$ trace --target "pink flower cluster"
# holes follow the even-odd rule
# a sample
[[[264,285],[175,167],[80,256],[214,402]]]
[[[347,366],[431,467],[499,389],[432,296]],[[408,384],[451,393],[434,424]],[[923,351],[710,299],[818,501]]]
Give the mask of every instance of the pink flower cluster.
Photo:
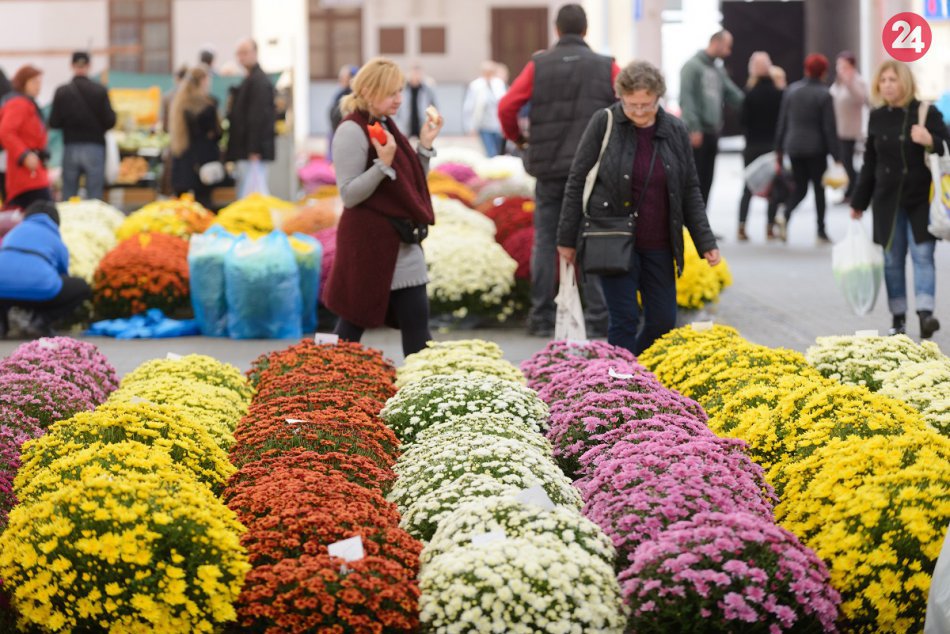
[[[707,415],[696,402],[666,388],[625,350],[607,344],[555,342],[522,365],[523,372],[552,412],[548,435],[560,466],[575,477],[585,503],[584,513],[610,536],[618,550],[618,568],[624,596],[632,611],[629,630],[640,632],[748,630],[770,634],[788,631],[833,631],[840,597],[829,585],[826,566],[792,534],[776,526],[771,508],[778,501],[761,468],[749,459],[744,441],[717,437],[706,425]]]
[[[477,181],[478,177],[473,168],[465,164],[459,163],[443,163],[433,170],[446,175],[458,182],[466,185]]]
[[[34,428],[34,435],[19,429],[14,429],[0,423],[0,533],[6,526],[9,512],[17,502],[13,489],[13,481],[20,466],[20,448],[23,443],[39,435],[41,430]]]
[[[118,387],[119,379],[117,372],[107,359],[94,345],[67,337],[53,337],[40,339],[23,344],[9,357],[0,363],[0,373],[12,372],[29,375],[33,370],[40,369],[60,377],[86,390],[97,405],[105,401],[109,395]]]
[[[826,568],[813,552],[802,545],[794,535],[763,516],[741,512],[729,513],[700,513],[690,520],[675,524],[637,549],[630,566],[619,575],[623,593],[634,609],[630,622],[633,631],[692,631],[699,619],[713,619],[730,624],[730,629],[775,634],[788,631],[805,632],[834,632],[840,596],[828,583]]]

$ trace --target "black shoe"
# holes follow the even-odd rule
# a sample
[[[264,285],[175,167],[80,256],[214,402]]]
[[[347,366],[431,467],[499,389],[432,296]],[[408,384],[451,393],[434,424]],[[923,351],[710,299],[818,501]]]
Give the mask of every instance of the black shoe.
[[[940,324],[937,318],[933,316],[932,312],[928,311],[919,311],[921,338],[924,339],[930,339],[936,331],[940,329]]]
[[[818,245],[826,245],[831,244],[831,241],[824,230],[822,229],[818,231],[817,240]]]
[[[554,326],[543,324],[533,324],[528,326],[527,331],[528,335],[536,337],[549,338],[553,337],[554,333]]]
[[[892,320],[892,327],[888,331],[888,336],[901,335],[906,335],[906,319],[904,314],[894,314]]]

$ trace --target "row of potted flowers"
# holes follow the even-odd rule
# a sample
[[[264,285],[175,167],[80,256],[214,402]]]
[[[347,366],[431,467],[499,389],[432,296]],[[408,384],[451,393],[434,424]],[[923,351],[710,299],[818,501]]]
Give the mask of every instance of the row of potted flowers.
[[[250,566],[239,539],[243,529],[232,512],[216,497],[234,471],[225,449],[233,443],[232,428],[247,407],[251,389],[238,369],[201,355],[169,358],[147,362],[125,377],[118,389],[92,411],[58,413],[41,436],[22,445],[21,465],[13,486],[18,502],[0,539],[0,576],[11,595],[19,627],[61,632],[94,631],[171,631],[214,632],[236,617],[233,605]],[[99,385],[103,392],[114,387],[114,372],[98,354],[82,372],[87,382]],[[86,344],[62,340],[39,340],[48,344],[86,354]],[[69,368],[69,363],[57,358],[55,367]]]
[[[553,461],[551,447],[542,434],[547,425],[547,406],[524,383],[524,376],[504,358],[498,345],[482,341],[432,342],[426,350],[409,356],[399,374],[400,391],[388,401],[381,415],[403,443],[404,452],[395,465],[398,477],[388,497],[402,509],[404,528],[425,542],[420,573],[422,626],[430,632],[623,632],[625,621],[619,586],[613,572],[614,548],[601,530],[580,514],[580,495]]]
[[[629,629],[640,632],[752,629],[756,631],[833,631],[839,597],[827,582],[828,574],[822,562],[792,534],[777,526],[771,511],[776,498],[761,469],[751,462],[741,441],[719,438],[706,425],[707,417],[700,404],[664,387],[629,352],[604,343],[554,342],[522,365],[530,384],[550,406],[551,424],[547,434],[559,464],[574,478],[584,500],[583,512],[610,536],[618,553],[616,566],[625,602],[630,610]]]
[[[899,372],[901,360],[861,359],[868,348],[891,349],[906,342],[887,342],[880,338],[850,342],[822,341],[808,353],[817,369],[800,353],[755,345],[745,340],[732,327],[716,326],[708,330],[680,329],[667,335],[641,356],[639,361],[655,372],[661,382],[699,401],[710,414],[709,426],[718,434],[747,441],[751,458],[762,467],[780,499],[774,510],[777,520],[816,552],[829,565],[832,584],[843,595],[839,626],[846,631],[885,632],[922,631],[931,577],[950,518],[950,494],[944,485],[950,478],[950,442],[908,404],[859,385],[844,384],[823,374],[873,385],[878,363],[889,363]]]
[[[418,630],[418,569],[421,544],[401,528],[397,506],[384,498],[396,477],[392,469],[399,452],[399,440],[377,415],[385,401],[394,393],[395,369],[380,353],[349,342],[326,346],[308,340],[255,360],[248,375],[256,393],[249,410],[238,426],[230,456],[237,470],[222,496],[248,530],[241,539],[253,567],[236,605],[239,625],[246,631],[277,633],[332,632],[412,632]]]

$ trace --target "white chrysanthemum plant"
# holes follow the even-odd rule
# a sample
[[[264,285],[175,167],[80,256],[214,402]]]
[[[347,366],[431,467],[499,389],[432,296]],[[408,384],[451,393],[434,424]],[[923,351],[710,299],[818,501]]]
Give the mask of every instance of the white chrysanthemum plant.
[[[412,383],[433,375],[454,375],[452,374],[495,376],[516,383],[525,384],[524,374],[515,366],[502,358],[502,350],[495,344],[479,340],[463,340],[446,342],[429,342],[428,347],[420,352],[408,356],[398,372],[396,386],[401,389]]]

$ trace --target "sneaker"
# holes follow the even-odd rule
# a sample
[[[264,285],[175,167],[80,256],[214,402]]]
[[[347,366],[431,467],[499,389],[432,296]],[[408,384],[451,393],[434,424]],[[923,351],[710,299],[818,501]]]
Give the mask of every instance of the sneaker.
[[[737,234],[737,238],[740,242],[744,242],[750,240],[746,232],[744,223],[740,223]]]
[[[892,327],[888,329],[888,336],[902,335],[906,335],[906,319],[904,314],[895,314],[892,319]]]
[[[940,326],[939,320],[931,314],[920,314],[920,323],[921,339],[930,339],[935,332],[939,330]]]
[[[787,242],[787,220],[783,214],[781,213],[776,216],[775,223],[778,230],[778,239],[783,242]]]

